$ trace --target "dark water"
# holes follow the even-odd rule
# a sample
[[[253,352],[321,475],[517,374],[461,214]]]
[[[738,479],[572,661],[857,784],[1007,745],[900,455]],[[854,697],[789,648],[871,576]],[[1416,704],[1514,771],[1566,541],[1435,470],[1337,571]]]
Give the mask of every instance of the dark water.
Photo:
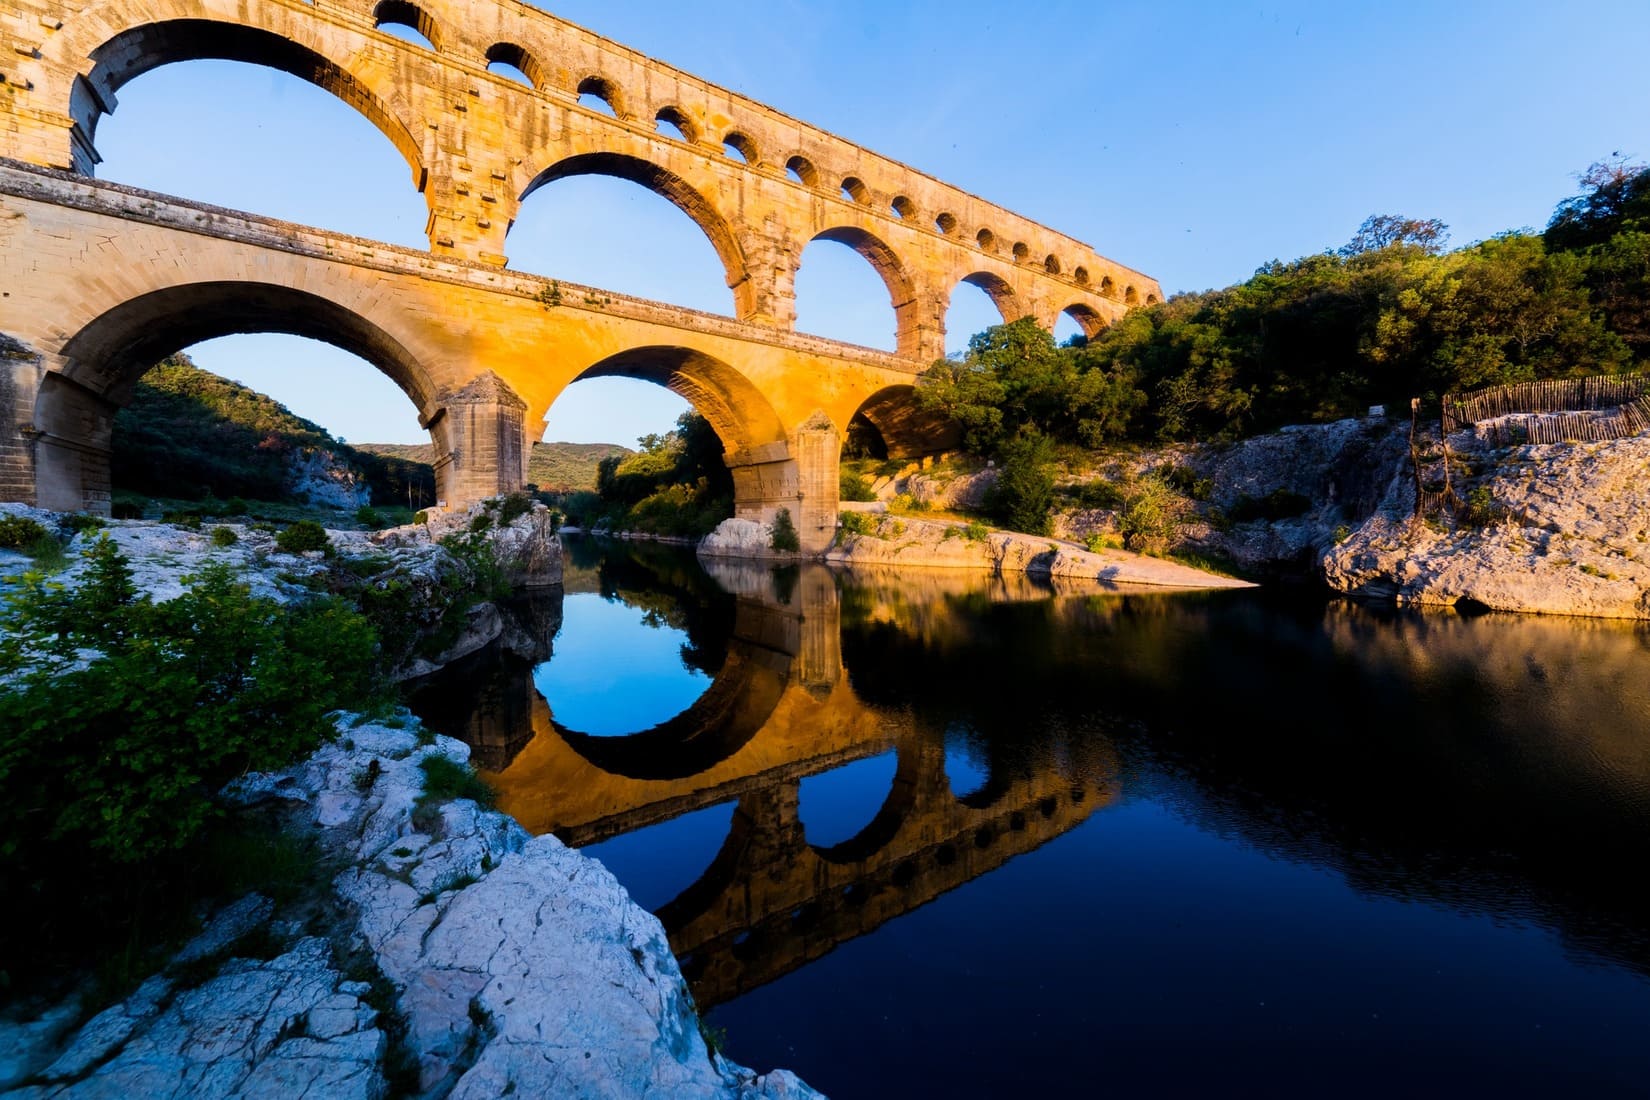
[[[1650,1096],[1650,633],[1638,625],[1520,616],[1398,613],[1265,592],[1195,593],[1064,591],[948,573],[848,576],[820,567],[701,566],[688,553],[573,541],[564,595],[522,607],[515,654],[492,654],[427,685],[415,705],[431,724],[468,740],[502,789],[504,810],[599,857],[664,924],[697,998],[734,1059],[758,1069],[785,1065],[831,1096]]]

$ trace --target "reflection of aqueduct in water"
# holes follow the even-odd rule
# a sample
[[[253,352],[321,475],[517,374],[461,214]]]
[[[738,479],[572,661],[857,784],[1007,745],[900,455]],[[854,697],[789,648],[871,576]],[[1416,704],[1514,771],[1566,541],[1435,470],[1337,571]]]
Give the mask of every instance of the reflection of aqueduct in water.
[[[917,415],[909,399],[916,373],[944,354],[944,318],[953,291],[965,282],[985,290],[1007,320],[1030,316],[1049,329],[1064,312],[1091,333],[1161,293],[1156,283],[1076,241],[894,161],[511,0],[8,0],[0,28],[0,328],[24,347],[0,359],[0,498],[68,510],[108,508],[111,423],[140,375],[162,356],[203,340],[236,332],[287,332],[333,342],[383,370],[414,402],[436,448],[439,494],[455,505],[518,486],[549,405],[573,380],[607,374],[644,378],[678,391],[716,427],[734,475],[738,514],[762,518],[790,507],[808,551],[828,543],[836,519],[839,440],[856,413],[876,426],[897,456],[941,446],[944,428]],[[127,82],[162,65],[197,59],[245,61],[289,72],[334,94],[370,120],[400,152],[428,206],[429,251],[400,248],[95,182],[97,124]],[[524,198],[545,183],[585,173],[625,178],[668,198],[704,231],[724,267],[733,316],[717,317],[505,270],[506,235]],[[891,355],[796,333],[794,281],[805,246],[824,238],[863,255],[888,287],[898,344]],[[419,31],[427,46],[385,32],[387,25]]]
[[[687,712],[651,731],[624,738],[589,738],[559,730],[544,701],[523,676],[506,689],[517,698],[495,700],[495,718],[478,715],[466,739],[482,744],[477,758],[501,790],[501,807],[534,833],[554,832],[571,845],[583,846],[717,804],[737,803],[728,835],[705,873],[658,913],[702,1006],[709,1007],[755,988],[1073,828],[1115,795],[1114,781],[1078,780],[1049,770],[1035,776],[992,775],[976,792],[954,792],[947,777],[942,731],[915,728],[903,714],[868,707],[856,697],[842,665],[836,582],[826,567],[809,565],[792,584],[777,584],[767,568],[715,568],[716,578],[738,590],[734,636],[716,681]],[[879,811],[856,836],[826,849],[809,844],[797,810],[801,779],[892,750],[898,758],[893,783]],[[493,726],[501,708],[505,723],[530,721],[531,740]]]

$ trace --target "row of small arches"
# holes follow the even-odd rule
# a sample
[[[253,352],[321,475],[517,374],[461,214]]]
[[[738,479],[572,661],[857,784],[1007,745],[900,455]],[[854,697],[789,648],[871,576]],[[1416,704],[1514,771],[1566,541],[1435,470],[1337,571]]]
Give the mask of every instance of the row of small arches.
[[[550,90],[551,82],[546,69],[532,52],[513,42],[499,42],[486,49],[484,57],[490,71],[540,91]],[[416,32],[433,51],[441,52],[442,29],[428,12],[408,0],[380,0],[374,10],[375,27],[400,27]],[[627,121],[635,121],[619,86],[598,74],[582,77],[573,89],[581,104]],[[697,146],[706,138],[693,118],[679,107],[668,105],[655,112],[655,129],[662,137]],[[1076,284],[1133,305],[1140,304],[1140,293],[1131,285],[1119,289],[1111,275],[1103,275],[1096,285],[1087,267],[1077,266],[1068,276]],[[729,158],[756,168],[765,163],[758,145],[750,136],[735,128],[722,136],[721,147]],[[825,177],[809,159],[799,154],[787,159],[784,172],[795,182],[816,189],[826,188]],[[857,205],[870,206],[875,201],[871,190],[858,176],[845,176],[839,184],[839,198]],[[901,193],[891,200],[888,213],[904,222],[916,224],[922,216],[914,200]],[[963,228],[954,213],[941,212],[934,218],[933,229],[942,235],[957,240],[963,236]],[[980,228],[973,240],[983,253],[997,255],[1002,244],[990,228]],[[1040,265],[1049,276],[1067,277],[1066,267],[1056,254],[1048,253]],[[1019,240],[1009,250],[1015,264],[1033,263],[1031,246]],[[1157,302],[1156,295],[1146,294],[1145,305]]]

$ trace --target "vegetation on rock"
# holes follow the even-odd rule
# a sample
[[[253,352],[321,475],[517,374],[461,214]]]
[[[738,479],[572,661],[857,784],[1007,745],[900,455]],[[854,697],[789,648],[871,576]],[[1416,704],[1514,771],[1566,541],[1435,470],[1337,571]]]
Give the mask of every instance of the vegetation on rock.
[[[678,418],[676,428],[662,435],[650,434],[639,439],[640,451],[626,456],[610,455],[599,462],[596,491],[575,493],[559,501],[570,523],[582,528],[640,532],[655,535],[700,538],[733,514],[733,480],[722,458],[722,443],[707,420],[690,411]]]

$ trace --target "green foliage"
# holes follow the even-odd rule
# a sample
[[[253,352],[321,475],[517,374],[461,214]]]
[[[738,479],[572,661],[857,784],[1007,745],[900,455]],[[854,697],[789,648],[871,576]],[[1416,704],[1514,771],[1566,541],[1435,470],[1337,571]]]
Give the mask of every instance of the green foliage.
[[[278,549],[285,553],[296,554],[312,551],[322,551],[330,556],[333,550],[330,538],[324,528],[317,522],[310,520],[301,520],[282,529],[275,537],[275,543]]]
[[[434,500],[434,470],[426,463],[353,449],[312,422],[296,416],[275,400],[194,366],[187,356],[178,353],[154,367],[137,383],[130,401],[116,416],[111,467],[117,491],[191,500],[213,495],[276,502],[294,501],[288,483],[288,458],[304,450],[325,450],[365,477],[375,502],[386,505]]]
[[[210,538],[213,545],[219,547],[226,547],[236,544],[239,540],[237,533],[231,527],[219,526],[213,529]]]
[[[1464,508],[1460,517],[1463,522],[1474,527],[1486,527],[1505,518],[1506,510],[1496,503],[1492,490],[1488,485],[1479,485],[1470,490],[1467,495]]]
[[[970,541],[979,542],[986,542],[991,530],[981,521],[975,520],[969,522],[962,530],[963,537]]]
[[[23,550],[44,538],[52,537],[46,528],[38,522],[23,516],[8,514],[0,514],[0,548]]]
[[[771,546],[775,551],[792,553],[800,551],[800,540],[788,508],[781,507],[777,512],[773,524],[771,539]]]
[[[105,535],[88,547],[82,582],[70,589],[30,576],[10,599],[8,631],[0,643],[0,862],[34,860],[62,847],[116,862],[134,862],[187,843],[213,814],[212,796],[229,779],[246,771],[280,767],[314,748],[328,733],[327,711],[360,702],[372,694],[376,636],[364,618],[340,603],[323,599],[291,608],[252,595],[225,564],[207,565],[179,597],[159,604],[137,594],[126,559]]]
[[[688,538],[700,538],[732,514],[733,481],[722,458],[722,446],[709,422],[691,411],[678,418],[676,429],[663,435],[653,434],[640,439],[641,452],[624,455],[609,455],[598,464],[596,495],[574,493],[562,502],[569,522],[583,528],[606,528]]]
[[[505,495],[499,503],[498,525],[507,526],[516,519],[531,512],[535,502],[527,492],[517,491]]]
[[[1051,470],[1054,449],[1048,438],[1035,431],[1026,431],[1002,447],[1003,460],[998,478],[986,495],[985,505],[988,512],[1010,530],[1043,536],[1049,532],[1054,502],[1054,485]]]
[[[1176,540],[1179,522],[1188,510],[1188,503],[1161,473],[1148,473],[1124,486],[1124,502],[1119,514],[1119,525],[1125,548],[1138,553],[1160,554]]]
[[[870,481],[860,474],[845,468],[840,472],[839,485],[839,499],[843,501],[856,502],[871,502],[877,499]]]
[[[420,760],[420,767],[424,775],[424,788],[417,802],[426,806],[436,806],[457,799],[468,799],[489,810],[496,805],[497,792],[471,768],[438,754],[431,754]]]
[[[61,530],[72,537],[86,531],[100,530],[107,527],[107,523],[101,517],[84,513],[72,513],[63,516],[59,519],[58,524]]]
[[[839,514],[839,526],[842,531],[852,535],[869,536],[874,535],[878,525],[876,520],[871,514],[855,511],[844,511]]]
[[[355,512],[355,521],[361,526],[370,530],[376,530],[381,528],[385,525],[384,518],[381,514],[369,505],[363,505]]]

